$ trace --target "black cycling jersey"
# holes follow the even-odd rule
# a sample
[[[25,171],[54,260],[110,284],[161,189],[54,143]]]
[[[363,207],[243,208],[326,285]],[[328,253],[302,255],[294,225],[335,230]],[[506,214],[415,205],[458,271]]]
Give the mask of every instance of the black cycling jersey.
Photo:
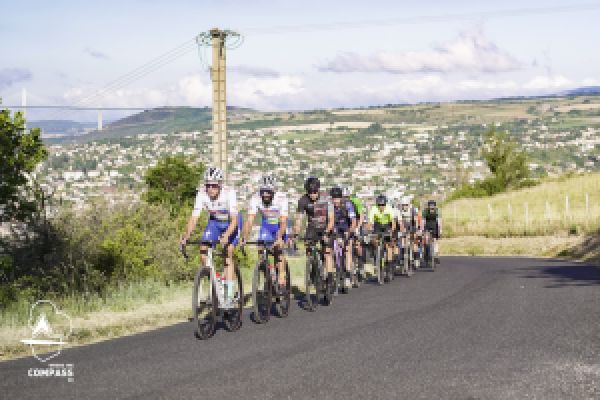
[[[333,210],[333,205],[326,199],[319,197],[316,201],[312,201],[306,193],[298,200],[297,213],[306,213],[308,220],[307,225],[307,229],[313,229],[319,231],[323,230],[326,228],[328,221],[328,216]]]

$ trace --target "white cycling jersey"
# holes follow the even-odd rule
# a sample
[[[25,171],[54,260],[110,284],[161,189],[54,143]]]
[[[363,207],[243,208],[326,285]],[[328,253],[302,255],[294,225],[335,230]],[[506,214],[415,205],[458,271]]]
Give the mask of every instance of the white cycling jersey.
[[[407,222],[411,221],[413,216],[413,211],[412,207],[409,207],[405,212],[400,206],[397,210],[397,217],[398,221],[402,221]]]
[[[272,225],[278,224],[281,216],[288,217],[289,205],[287,194],[283,192],[276,192],[274,195],[270,206],[265,206],[260,195],[260,191],[251,198],[248,210],[248,214],[255,215],[260,211],[263,217],[262,222]]]
[[[230,214],[237,214],[238,212],[236,193],[233,188],[226,187],[222,187],[218,197],[212,201],[203,187],[198,192],[196,197],[192,215],[196,217],[200,215],[203,209],[207,209],[210,218],[222,222],[228,222],[230,219]]]

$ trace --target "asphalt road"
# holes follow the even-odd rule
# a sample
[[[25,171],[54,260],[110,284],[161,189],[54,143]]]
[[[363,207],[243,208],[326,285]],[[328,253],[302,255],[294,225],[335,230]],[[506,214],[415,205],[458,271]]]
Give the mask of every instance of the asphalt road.
[[[236,399],[515,399],[600,399],[600,268],[565,261],[513,258],[446,257],[436,272],[420,271],[411,278],[400,278],[382,287],[370,284],[336,298],[331,307],[321,307],[314,313],[304,311],[295,305],[287,319],[273,319],[266,325],[255,325],[246,314],[243,328],[235,334],[220,330],[208,342],[194,339],[192,322],[187,322],[141,334],[63,351],[53,362],[74,364],[74,383],[62,378],[28,378],[28,370],[44,365],[30,357],[0,364],[0,399],[107,399],[128,398],[151,399]]]

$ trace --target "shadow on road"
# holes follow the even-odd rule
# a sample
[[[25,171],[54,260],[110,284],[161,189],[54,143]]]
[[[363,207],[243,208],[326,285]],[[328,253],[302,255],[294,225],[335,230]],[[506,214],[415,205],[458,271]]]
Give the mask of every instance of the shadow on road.
[[[563,263],[562,265],[551,266],[547,265],[541,266],[535,266],[519,269],[530,273],[523,277],[530,278],[546,278],[550,277],[554,278],[552,283],[545,287],[556,288],[570,286],[600,286],[600,267],[582,264],[569,264],[565,265],[564,261],[560,261],[556,260],[557,263]]]

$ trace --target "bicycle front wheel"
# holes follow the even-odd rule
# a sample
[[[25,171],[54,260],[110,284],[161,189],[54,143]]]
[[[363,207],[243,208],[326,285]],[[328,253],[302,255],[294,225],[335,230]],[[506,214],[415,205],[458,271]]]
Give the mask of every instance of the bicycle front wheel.
[[[305,275],[305,308],[310,311],[315,311],[317,307],[318,303],[320,286],[319,283],[320,277],[320,273],[317,267],[313,265],[314,261],[310,255],[306,260]],[[312,296],[314,291],[314,297]]]
[[[223,321],[227,329],[232,332],[240,329],[242,325],[242,318],[244,301],[244,297],[241,274],[237,264],[234,268],[235,277],[234,282],[235,286],[233,291],[235,296],[232,300],[233,307],[223,311]]]
[[[285,287],[280,287],[280,292],[277,298],[275,305],[278,317],[283,318],[287,317],[289,313],[291,302],[291,279],[289,266],[286,260],[283,270],[285,277]]]
[[[259,262],[254,270],[253,279],[252,296],[254,321],[261,324],[269,321],[272,301],[270,275],[265,264]]]
[[[377,253],[376,268],[375,268],[377,276],[377,282],[381,285],[383,285],[384,281],[384,273],[385,255],[385,251],[382,245],[380,244],[377,249]]]
[[[215,333],[217,312],[216,313],[217,301],[216,291],[211,279],[211,270],[208,268],[201,268],[195,276],[192,298],[192,306],[193,318],[195,326],[195,336],[200,339],[204,340],[212,336]]]

